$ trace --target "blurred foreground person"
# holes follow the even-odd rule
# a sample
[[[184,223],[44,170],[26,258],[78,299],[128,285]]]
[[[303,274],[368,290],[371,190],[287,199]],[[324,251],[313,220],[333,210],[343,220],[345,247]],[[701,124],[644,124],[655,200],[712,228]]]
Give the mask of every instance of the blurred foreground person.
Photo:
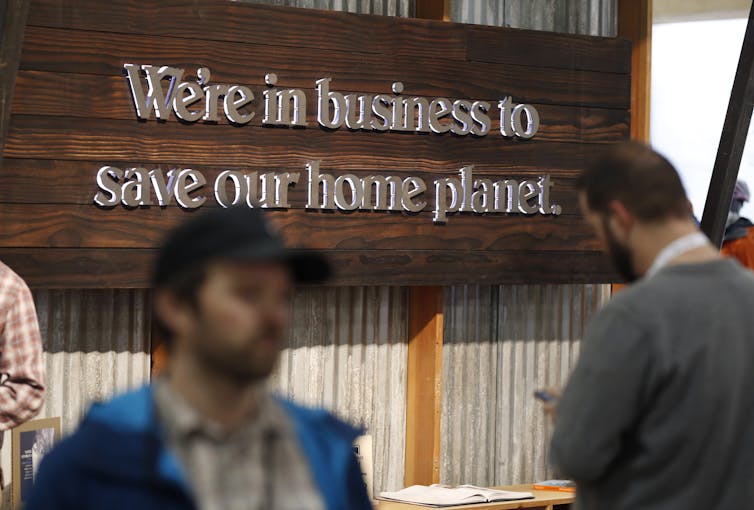
[[[747,218],[740,215],[744,203],[750,201],[750,194],[748,186],[744,181],[738,180],[735,185],[725,229],[721,251],[726,256],[734,257],[743,265],[754,271],[754,224]]]
[[[555,426],[551,446],[552,459],[559,474],[577,481],[577,508],[581,510],[624,510],[727,509],[750,508],[754,499],[754,369],[754,275],[733,260],[722,257],[698,229],[678,174],[667,160],[644,145],[626,142],[610,149],[580,176],[578,187],[583,211],[622,276],[633,284],[612,298],[588,325],[578,361],[555,407]]]
[[[43,460],[27,510],[197,509],[202,510],[358,510],[371,508],[352,445],[358,431],[324,411],[309,410],[269,395],[263,386],[278,360],[287,328],[294,282],[321,281],[330,273],[326,261],[317,254],[288,250],[270,229],[259,210],[244,208],[216,209],[194,217],[171,233],[159,252],[153,276],[154,319],[166,337],[170,358],[165,375],[157,378],[150,386],[92,407],[78,430]]]

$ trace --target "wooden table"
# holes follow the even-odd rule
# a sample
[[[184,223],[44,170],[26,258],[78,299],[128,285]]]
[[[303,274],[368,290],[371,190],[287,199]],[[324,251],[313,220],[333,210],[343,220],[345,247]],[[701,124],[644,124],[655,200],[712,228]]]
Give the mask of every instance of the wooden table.
[[[569,492],[537,490],[532,489],[530,484],[520,484],[497,487],[493,487],[502,490],[530,492],[534,495],[533,499],[518,500],[502,502],[471,504],[446,507],[440,507],[444,510],[510,510],[517,509],[562,510],[569,509],[575,498],[575,494]],[[434,508],[425,506],[391,501],[380,501],[377,504],[376,510],[416,510]]]

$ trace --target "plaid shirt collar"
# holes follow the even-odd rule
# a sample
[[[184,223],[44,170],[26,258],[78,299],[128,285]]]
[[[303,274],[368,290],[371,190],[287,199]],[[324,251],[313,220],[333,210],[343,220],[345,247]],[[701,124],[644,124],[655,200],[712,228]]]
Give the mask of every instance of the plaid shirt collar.
[[[168,381],[162,378],[158,378],[153,382],[155,400],[158,416],[169,436],[180,442],[189,441],[193,438],[204,437],[209,439],[216,443],[231,442],[242,442],[251,441],[259,437],[291,435],[293,431],[281,408],[269,394],[260,388],[258,392],[258,405],[254,413],[250,415],[246,422],[238,430],[229,431],[219,423],[199,413],[179,392],[172,388]]]

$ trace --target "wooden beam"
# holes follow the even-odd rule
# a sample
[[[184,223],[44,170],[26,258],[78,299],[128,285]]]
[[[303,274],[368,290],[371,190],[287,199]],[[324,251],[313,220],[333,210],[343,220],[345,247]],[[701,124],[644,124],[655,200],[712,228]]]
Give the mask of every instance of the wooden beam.
[[[427,485],[440,482],[440,430],[442,383],[443,307],[443,288],[439,286],[418,286],[409,288],[407,377],[406,430],[404,485],[408,486],[416,484]],[[450,0],[416,0],[416,18],[450,21]]]
[[[407,377],[406,439],[405,470],[404,482],[406,486],[417,484],[426,485],[439,482],[440,458],[440,426],[442,379],[443,307],[443,288],[438,286],[411,287],[409,291],[409,335]]]
[[[441,20],[446,21],[450,21],[450,0],[416,0],[416,18]]]
[[[618,36],[631,40],[632,44],[631,110],[631,138],[638,141],[649,142],[650,119],[651,61],[652,11],[652,0],[619,0],[618,23]]]
[[[652,6],[653,0],[619,0],[618,8],[618,36],[630,40],[632,44],[632,58],[630,123],[631,127],[630,132],[631,139],[649,143],[650,135],[651,65]],[[611,293],[615,294],[625,288],[625,284],[612,284]]]
[[[23,37],[29,6],[29,0],[0,0],[0,27],[2,31],[0,37],[0,162],[1,164],[6,135],[9,126],[14,87],[23,43]]]
[[[702,230],[716,246],[721,247],[725,224],[749,129],[754,101],[754,4],[752,4],[736,73],[730,97],[729,104],[721,135],[701,223]]]

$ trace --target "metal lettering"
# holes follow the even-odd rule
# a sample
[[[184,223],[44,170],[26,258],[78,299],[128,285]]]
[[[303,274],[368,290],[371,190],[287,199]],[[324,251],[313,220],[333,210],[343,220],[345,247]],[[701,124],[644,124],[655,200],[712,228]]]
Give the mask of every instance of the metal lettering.
[[[390,129],[394,131],[413,131],[413,117],[409,123],[407,117],[409,113],[406,111],[404,101],[399,95],[403,92],[404,87],[403,83],[399,82],[392,83],[392,89],[396,97],[391,97],[391,103],[393,107]],[[412,111],[410,115],[414,115]]]
[[[519,197],[519,184],[517,180],[509,179],[502,181],[497,181],[493,183],[495,201],[494,208],[494,212],[503,212],[507,213],[518,212],[513,209],[518,207]]]
[[[359,95],[355,93],[345,94],[331,90],[331,77],[315,79],[317,94],[317,121],[320,126],[334,130],[346,125],[350,130],[396,131],[444,134],[450,131],[457,135],[485,136],[491,131],[490,102],[481,100],[415,97],[403,97],[404,83],[396,80],[391,86],[393,94]],[[212,74],[209,68],[202,67],[197,70],[197,83],[181,82],[183,69],[162,66],[123,64],[138,118],[149,119],[153,110],[158,120],[167,120],[172,109],[180,120],[188,122],[204,121],[214,123],[219,121],[219,101],[223,102],[222,111],[229,122],[238,125],[248,124],[255,116],[254,110],[246,107],[255,99],[254,92],[247,86],[231,84],[209,84]],[[302,89],[277,89],[278,77],[273,73],[267,73],[264,80],[268,88],[263,91],[264,103],[263,125],[307,126],[307,97]],[[533,105],[514,103],[510,95],[499,100],[500,120],[500,133],[505,137],[532,138],[538,131],[540,123],[539,113]],[[204,111],[196,111],[191,107],[204,100]],[[164,88],[164,80],[169,80],[168,89]],[[144,83],[149,87],[146,94]]]
[[[462,189],[461,202],[459,210],[461,212],[472,212],[473,173],[473,165],[471,165],[462,167],[459,171],[461,185]]]
[[[274,173],[266,173],[259,176],[256,171],[246,175],[247,183],[247,202],[250,207],[257,207],[266,208],[275,206]]]
[[[371,112],[372,96],[363,95],[357,96],[354,94],[345,95],[346,115],[345,122],[348,129],[371,129]]]
[[[204,92],[200,86],[196,83],[186,82],[182,82],[176,88],[173,103],[173,108],[178,118],[188,122],[195,122],[199,120],[205,112],[202,110],[192,111],[188,110],[188,107],[204,99]],[[189,91],[189,95],[185,94]]]
[[[321,175],[319,173],[320,161],[316,160],[307,163],[306,168],[307,168],[309,181],[308,186],[308,197],[306,207],[308,209],[335,209],[334,194],[334,179],[332,175],[325,174]],[[320,202],[319,186],[322,182],[322,189],[323,201]]]
[[[471,208],[476,213],[484,213],[491,212],[494,207],[494,187],[492,181],[489,179],[478,179],[474,181],[474,186],[475,190],[472,194],[471,199]]]
[[[426,184],[423,179],[416,177],[408,177],[403,180],[402,187],[401,205],[406,211],[417,213],[424,209],[426,205],[425,201],[414,202],[412,199],[416,196],[426,191]]]
[[[277,75],[273,73],[269,73],[265,75],[265,82],[270,88],[263,92],[264,102],[264,114],[262,123],[265,125],[272,124],[277,124],[277,115],[276,117],[277,107],[276,103],[277,95],[277,90],[273,86],[277,84]]]
[[[129,207],[136,207],[146,205],[152,205],[150,193],[150,179],[149,172],[143,168],[130,168],[125,170],[124,175],[124,183],[122,187],[121,200],[123,204]]]
[[[164,207],[169,204],[173,195],[173,177],[177,170],[171,170],[167,172],[168,180],[166,184],[162,171],[158,169],[153,169],[149,174],[150,181],[155,193],[159,206]]]
[[[500,131],[503,137],[510,137],[514,136],[514,134],[511,119],[509,112],[512,99],[509,96],[499,101],[498,105],[500,112]]]
[[[318,123],[322,126],[331,129],[338,129],[343,124],[345,117],[345,100],[343,95],[337,92],[331,92],[329,89],[330,78],[323,78],[316,80],[316,84],[318,99]],[[333,114],[331,118],[329,111],[329,106],[332,101],[333,107]]]
[[[249,88],[244,86],[234,85],[229,88],[224,100],[224,112],[227,118],[232,122],[239,125],[244,125],[251,121],[256,113],[252,111],[246,115],[238,110],[253,101],[254,97],[253,93]]]
[[[372,112],[381,122],[373,118],[370,123],[372,129],[378,131],[387,131],[390,127],[391,115],[388,106],[392,100],[390,96],[382,94],[374,96],[372,103]]]
[[[519,196],[518,207],[519,211],[525,214],[533,214],[537,212],[539,205],[538,201],[539,191],[539,187],[536,181],[524,180],[519,184]],[[529,201],[533,198],[537,198],[537,203],[532,203]]]
[[[548,214],[559,215],[562,213],[562,206],[555,204],[550,205],[550,190],[553,184],[550,175],[545,175],[540,177],[538,184],[540,188],[540,193],[539,212],[544,215]]]
[[[461,183],[458,178],[449,177],[435,180],[436,202],[433,220],[436,223],[447,223],[446,213],[451,212],[457,212],[460,207],[462,198],[461,195]],[[449,189],[451,193],[451,202],[448,206],[447,199],[447,192]]]
[[[429,113],[430,109],[430,105],[426,98],[420,97],[412,97],[404,100],[405,104],[407,127],[413,128],[415,125],[415,131],[426,133],[430,131],[430,117]]]
[[[451,129],[450,124],[442,123],[440,122],[440,118],[444,117],[453,111],[450,101],[445,98],[436,98],[431,101],[429,111],[429,125],[431,130],[435,133],[439,134],[447,132]]]
[[[216,202],[224,208],[241,204],[245,199],[248,194],[248,182],[245,176],[239,172],[227,170],[220,173],[215,180],[214,187],[214,193]],[[233,197],[232,201],[228,198],[227,187],[228,181],[232,181]]]
[[[362,202],[363,198],[363,184],[354,174],[345,174],[338,177],[335,181],[335,203],[339,209],[350,211],[357,209]],[[346,181],[350,186],[350,190],[351,198],[350,202],[345,198],[344,187]]]
[[[275,174],[275,207],[283,208],[287,208],[291,207],[288,201],[288,187],[295,185],[298,181],[300,176],[299,172],[293,173],[284,172],[284,173]]]
[[[206,103],[206,110],[202,119],[209,122],[218,122],[218,117],[217,112],[218,108],[218,104],[220,97],[226,97],[230,86],[222,84],[215,85],[204,87]]]
[[[538,130],[539,126],[539,115],[536,109],[530,105],[520,104],[515,106],[511,114],[511,121],[513,130],[517,137],[528,139],[534,136]],[[524,128],[522,117],[526,113],[527,120],[527,124]]]
[[[363,189],[363,197],[361,209],[385,210],[395,210],[397,202],[398,191],[402,187],[400,178],[393,176],[386,177],[378,175],[370,175],[363,179],[362,183]],[[375,200],[372,206],[372,189],[374,189]],[[390,204],[388,207],[388,189],[389,188]]]
[[[458,122],[451,124],[451,132],[458,135],[467,135],[471,130],[472,119],[471,114],[471,104],[469,101],[460,99],[453,102],[452,117]]]
[[[117,167],[111,166],[102,166],[98,171],[96,175],[96,180],[99,190],[94,197],[94,203],[102,207],[111,207],[117,205],[121,199],[121,188],[118,181],[123,179],[123,171]]]
[[[276,124],[292,126],[306,126],[306,97],[303,91],[296,89],[289,89],[276,92],[277,110],[277,115]],[[291,104],[293,104],[293,114],[291,117]]]
[[[182,79],[184,70],[165,66],[158,68],[151,65],[142,65],[141,70],[145,71],[148,90],[145,98],[144,91],[138,66],[131,64],[124,64],[136,112],[138,118],[148,120],[151,116],[152,109],[154,108],[156,119],[167,120],[170,112],[170,106],[175,89],[174,84]],[[166,78],[170,78],[171,85],[167,98],[162,87],[162,80]]]
[[[207,184],[204,175],[191,169],[183,169],[175,176],[175,185],[174,192],[177,203],[182,207],[192,209],[200,207],[205,201],[207,197],[201,196],[191,197],[189,194]]]
[[[475,123],[471,128],[471,133],[476,136],[486,136],[489,132],[491,128],[491,120],[487,113],[492,105],[486,101],[474,101],[471,106],[471,117]]]

